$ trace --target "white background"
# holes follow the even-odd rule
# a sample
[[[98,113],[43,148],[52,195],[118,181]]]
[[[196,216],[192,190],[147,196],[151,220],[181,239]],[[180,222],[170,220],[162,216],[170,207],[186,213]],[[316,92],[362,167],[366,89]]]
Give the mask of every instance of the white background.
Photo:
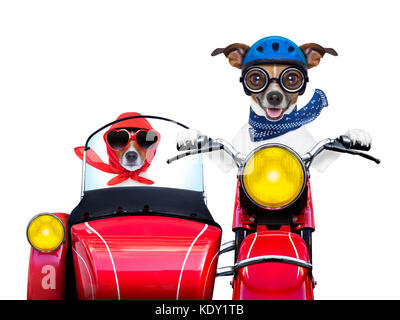
[[[398,168],[399,70],[398,12],[395,1],[277,1],[95,1],[14,1],[0,1],[0,66],[1,148],[0,299],[25,299],[29,248],[25,235],[27,222],[35,214],[46,211],[70,212],[78,202],[80,189],[80,162],[74,154],[73,147],[82,144],[90,132],[128,110],[174,118],[211,136],[231,139],[248,118],[249,102],[238,81],[239,71],[231,67],[223,56],[210,57],[212,50],[236,42],[251,44],[263,37],[273,35],[286,36],[298,44],[313,42],[338,50],[339,57],[325,56],[318,67],[310,71],[310,84],[306,93],[299,101],[299,108],[308,102],[315,87],[324,90],[331,105],[308,127],[316,139],[336,136],[351,128],[367,129],[373,137],[372,154],[382,158],[381,166],[361,158],[343,155],[324,174],[312,173],[312,186],[316,226],[314,237],[314,270],[318,284],[314,292],[317,299],[400,299],[400,273],[398,186],[400,177]],[[207,159],[207,188],[210,210],[224,229],[223,242],[232,239],[231,225],[236,172],[224,174]],[[228,277],[217,279],[214,298],[229,299],[231,294]]]

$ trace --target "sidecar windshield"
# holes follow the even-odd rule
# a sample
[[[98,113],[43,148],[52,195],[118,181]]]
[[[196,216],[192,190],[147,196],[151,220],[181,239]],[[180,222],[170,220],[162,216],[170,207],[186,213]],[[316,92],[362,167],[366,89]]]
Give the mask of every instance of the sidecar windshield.
[[[122,120],[104,128],[91,136],[87,142],[86,154],[83,159],[85,161],[83,183],[85,192],[100,189],[121,187],[136,188],[171,188],[203,192],[203,168],[201,155],[189,157],[168,165],[166,160],[177,154],[176,142],[177,134],[185,128],[180,124],[155,117],[138,116],[132,119]]]
[[[205,203],[203,188],[203,167],[201,154],[192,156],[167,165],[167,160],[177,154],[176,141],[178,133],[187,127],[171,120],[152,116],[131,116],[111,123],[95,131],[88,139],[85,147],[79,147],[75,149],[76,154],[83,160],[83,187],[80,202],[71,213],[69,220],[69,226],[91,220],[126,215],[159,215],[201,221],[205,223],[216,225]]]

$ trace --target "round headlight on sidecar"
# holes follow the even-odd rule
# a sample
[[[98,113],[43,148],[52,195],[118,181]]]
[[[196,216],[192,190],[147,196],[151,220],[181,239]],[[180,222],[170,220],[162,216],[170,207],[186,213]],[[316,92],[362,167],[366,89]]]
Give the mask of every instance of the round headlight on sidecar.
[[[282,145],[275,144],[258,147],[247,158],[244,166],[241,172],[241,180],[243,188],[246,194],[256,205],[269,209],[281,209],[287,207],[298,199],[305,187],[306,179],[306,173],[304,165],[301,159],[294,150]]]
[[[64,225],[60,219],[56,216],[52,214],[48,213],[44,213],[36,216],[32,219],[28,225],[27,232],[28,241],[33,248],[39,251],[44,252],[50,252],[55,250],[59,248],[64,241],[65,237],[65,229]]]

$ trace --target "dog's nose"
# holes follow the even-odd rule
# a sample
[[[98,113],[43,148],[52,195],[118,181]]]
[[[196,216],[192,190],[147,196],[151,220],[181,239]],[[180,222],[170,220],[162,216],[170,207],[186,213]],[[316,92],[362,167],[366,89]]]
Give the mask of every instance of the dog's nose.
[[[125,154],[125,156],[127,161],[130,162],[135,162],[137,160],[138,156],[138,154],[137,153],[133,151],[130,151]]]
[[[268,101],[270,105],[277,106],[277,105],[282,104],[281,103],[283,99],[283,94],[278,91],[272,91],[267,94],[267,101]]]

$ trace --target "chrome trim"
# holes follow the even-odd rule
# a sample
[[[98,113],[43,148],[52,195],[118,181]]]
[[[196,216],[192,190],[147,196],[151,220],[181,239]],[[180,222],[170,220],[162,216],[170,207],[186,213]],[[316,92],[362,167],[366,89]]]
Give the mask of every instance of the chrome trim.
[[[310,161],[322,151],[324,146],[328,144],[333,143],[334,141],[333,139],[327,138],[328,139],[324,139],[315,144],[311,150],[305,154],[301,156],[301,159],[305,162],[306,162]]]
[[[234,275],[235,271],[241,268],[261,263],[276,262],[289,264],[304,268],[312,272],[312,265],[310,262],[300,259],[287,256],[277,255],[264,255],[262,256],[258,256],[241,260],[237,262],[234,266],[230,266],[218,268],[217,269],[216,277],[223,276],[230,276]]]
[[[312,265],[311,263],[304,260],[287,256],[277,255],[263,255],[245,259],[237,262],[233,267],[235,270],[252,265],[260,263],[269,262],[277,262],[295,265],[301,267],[305,268],[311,271],[312,269]]]
[[[280,210],[288,207],[292,204],[299,199],[305,188],[307,181],[306,167],[301,156],[295,151],[291,148],[285,145],[277,143],[271,143],[269,144],[265,144],[258,147],[253,150],[246,158],[239,172],[239,177],[242,187],[242,188],[248,199],[257,206],[264,209],[273,210]],[[303,172],[304,177],[303,184],[301,190],[293,201],[284,206],[280,207],[269,207],[263,206],[252,199],[248,193],[245,187],[243,179],[243,171],[247,163],[251,157],[261,149],[269,148],[271,147],[277,147],[285,149],[293,154],[298,160],[301,165]]]
[[[216,277],[225,276],[230,276],[234,275],[234,267],[230,266],[226,266],[228,267],[223,267],[217,268]]]
[[[57,250],[65,243],[66,229],[64,224],[61,219],[57,216],[55,214],[51,213],[43,212],[45,213],[40,213],[31,218],[28,224],[26,231],[26,235],[28,242],[33,249],[39,252],[45,253],[49,253]],[[59,220],[61,224],[63,227],[64,234],[63,239],[58,247],[54,249],[49,251],[39,250],[33,246],[29,239],[28,232],[29,227],[32,222],[37,218],[43,215],[47,215],[52,216]]]
[[[82,175],[81,182],[81,199],[83,198],[85,190],[85,186],[86,172],[86,153],[87,151],[85,147],[83,154],[82,163]]]
[[[235,249],[235,242],[236,241],[232,240],[230,241],[229,241],[221,245],[219,253],[219,255],[232,251]]]
[[[243,154],[237,151],[233,146],[233,145],[223,139],[217,138],[218,139],[214,139],[213,142],[223,145],[224,149],[223,150],[229,154],[233,159],[238,168],[240,168],[244,165],[246,158],[247,157]]]
[[[204,155],[200,154],[201,165],[202,169],[202,178],[201,176],[202,181],[203,197],[205,205],[207,206],[207,202],[208,200],[206,187],[205,178],[205,172],[206,170],[204,165],[203,156]]]

